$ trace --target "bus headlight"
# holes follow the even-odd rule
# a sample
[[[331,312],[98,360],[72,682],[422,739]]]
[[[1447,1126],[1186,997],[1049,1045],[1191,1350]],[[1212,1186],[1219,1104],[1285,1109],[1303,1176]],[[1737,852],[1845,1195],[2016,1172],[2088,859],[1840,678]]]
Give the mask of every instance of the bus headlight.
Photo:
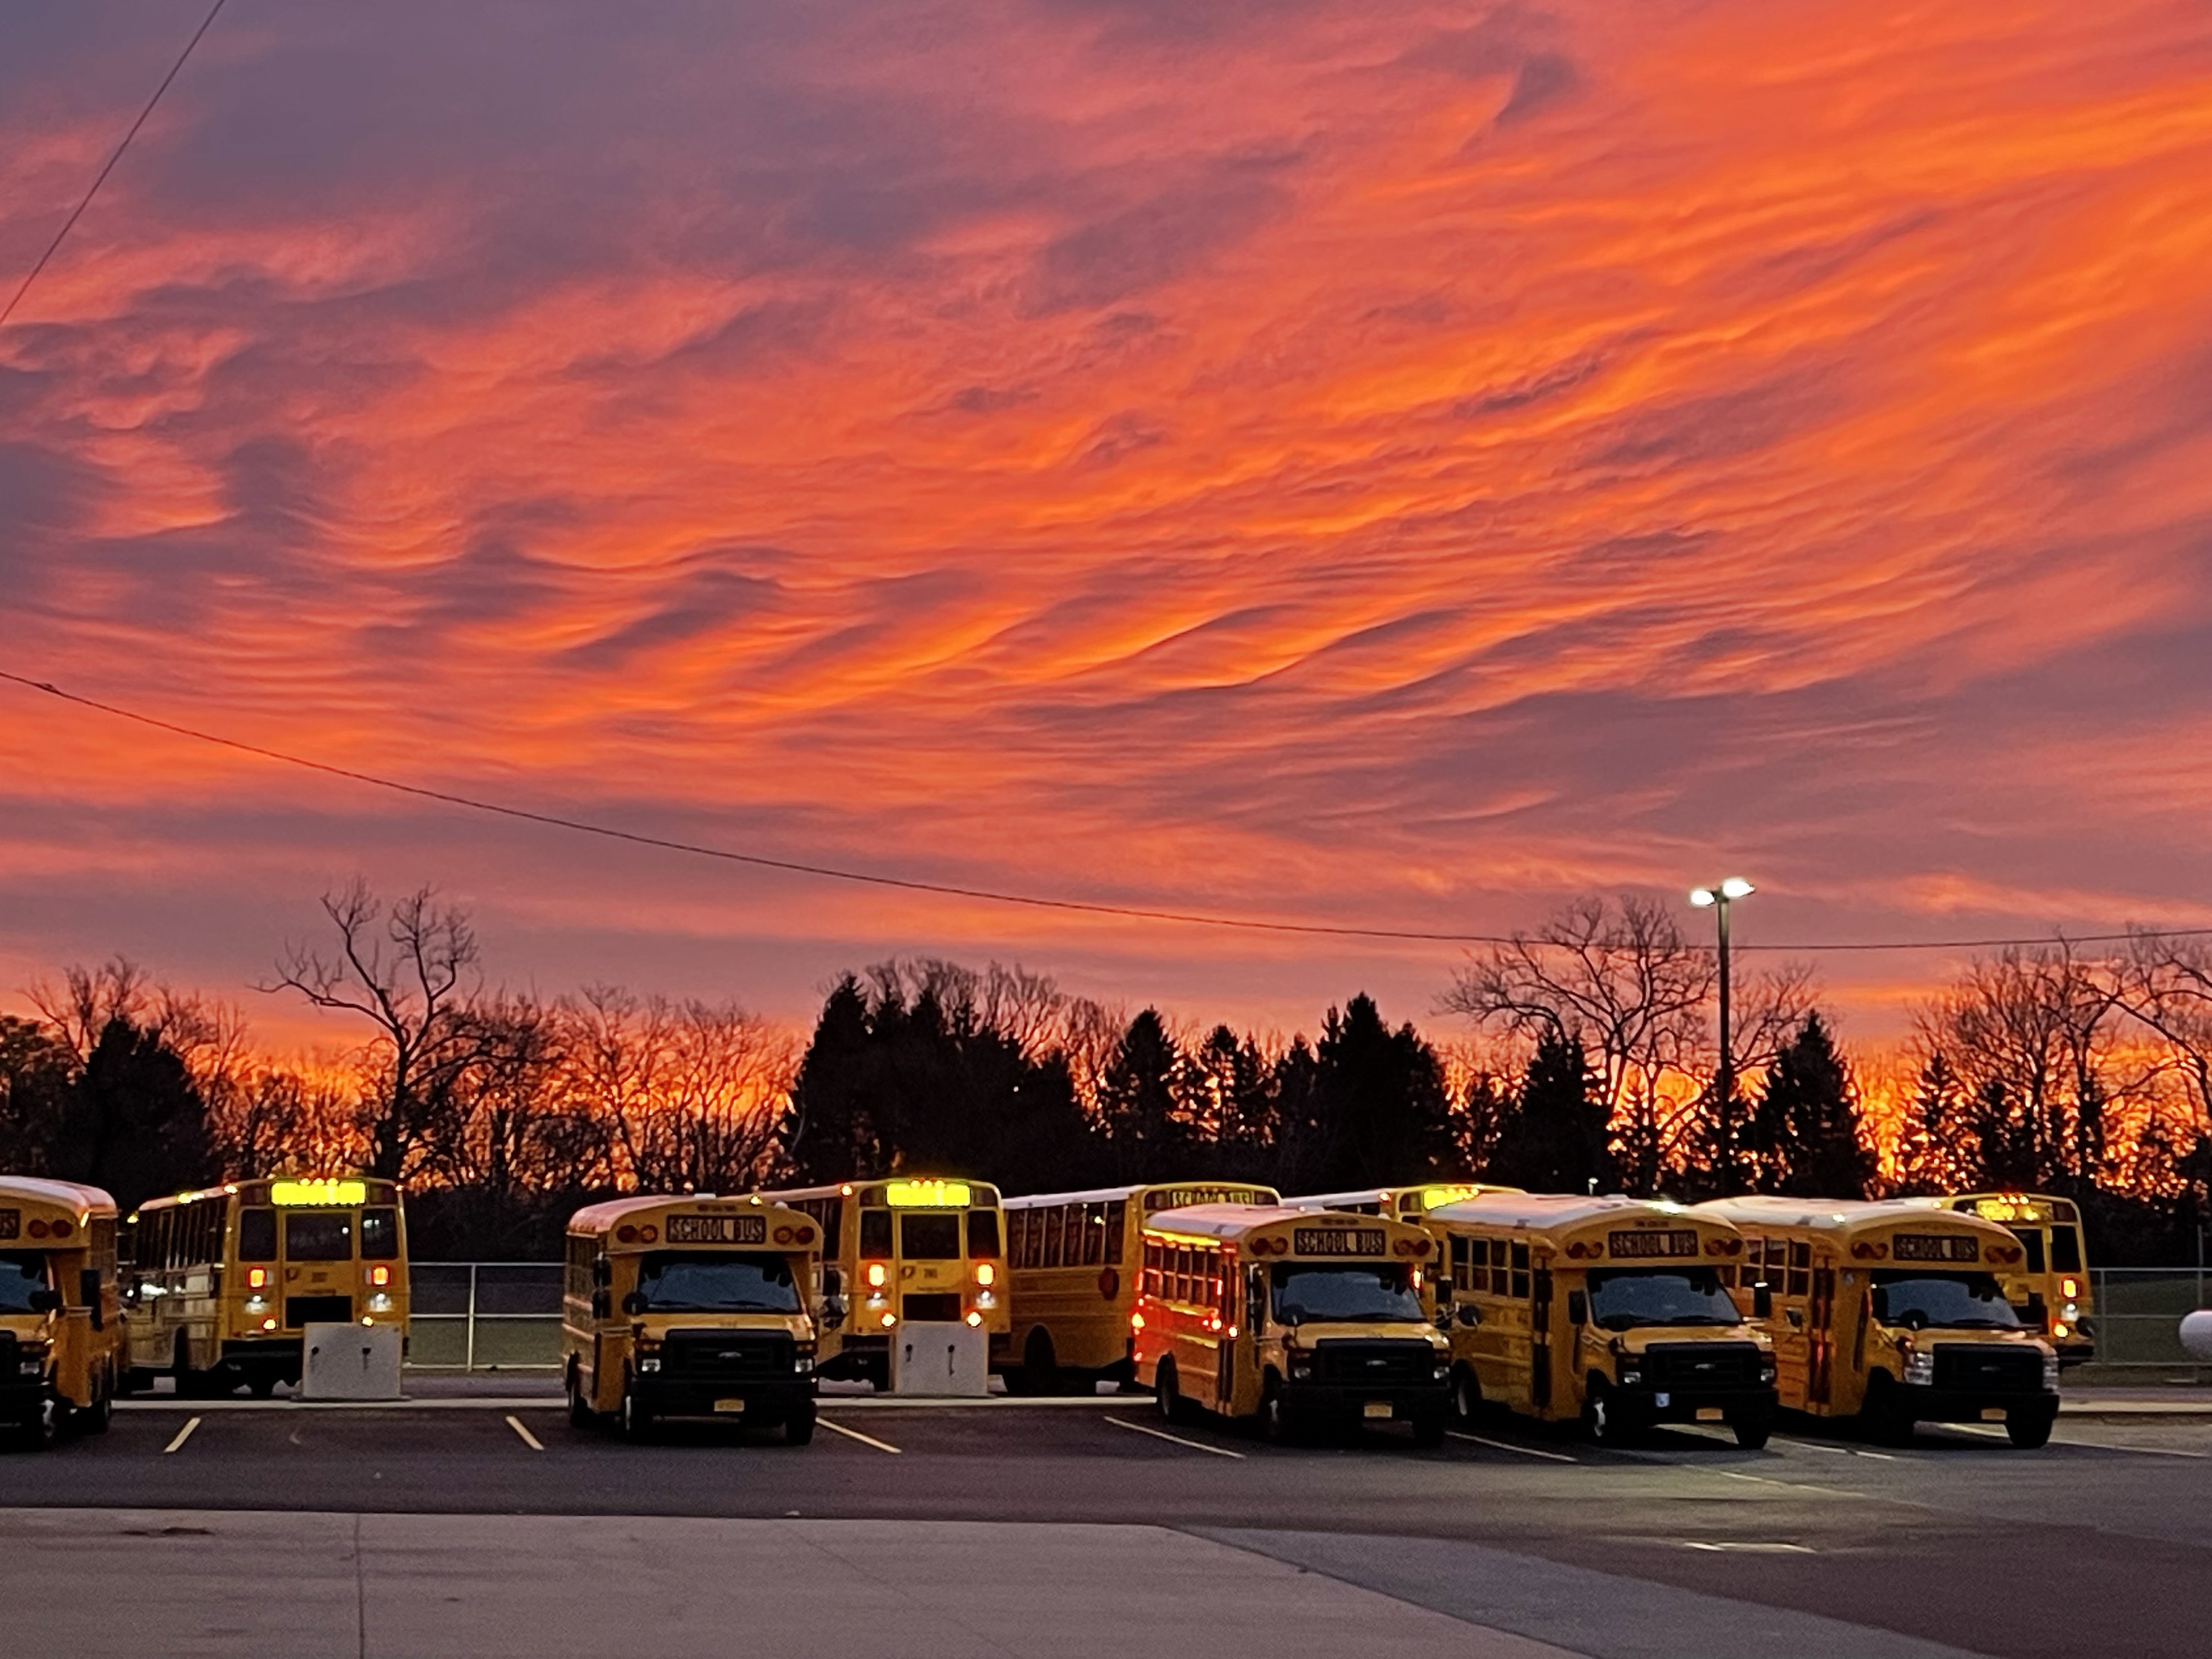
[[[1905,1356],[1903,1380],[1907,1386],[1932,1387],[1934,1381],[1934,1356],[1932,1351],[1908,1351]]]
[[[1437,1382],[1446,1381],[1449,1376],[1449,1366],[1443,1364],[1437,1364],[1432,1367],[1432,1379]]]
[[[638,1368],[641,1373],[657,1373],[661,1368],[661,1359],[656,1356],[641,1358],[638,1363]]]
[[[1639,1387],[1643,1382],[1640,1363],[1624,1361],[1618,1370],[1618,1385],[1626,1388]]]
[[[43,1375],[44,1364],[43,1357],[36,1354],[23,1354],[19,1358],[18,1365],[19,1376],[26,1377],[37,1377]]]
[[[1770,1385],[1776,1382],[1778,1376],[1777,1364],[1772,1357],[1762,1357],[1759,1370],[1759,1379],[1762,1383]]]
[[[2058,1357],[2053,1352],[2044,1355],[2042,1370],[2042,1385],[2045,1391],[2056,1393],[2060,1385],[2060,1364]]]
[[[794,1372],[798,1374],[808,1374],[813,1370],[815,1364],[814,1357],[810,1354],[800,1354],[794,1358]]]
[[[1294,1380],[1309,1380],[1312,1373],[1312,1363],[1310,1358],[1297,1357],[1291,1359],[1289,1363],[1290,1376]]]

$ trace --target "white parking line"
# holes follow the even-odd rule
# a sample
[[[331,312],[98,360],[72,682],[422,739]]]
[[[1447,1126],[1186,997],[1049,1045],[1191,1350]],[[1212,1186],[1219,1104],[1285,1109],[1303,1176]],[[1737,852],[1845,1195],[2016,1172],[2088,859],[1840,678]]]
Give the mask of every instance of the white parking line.
[[[1794,1543],[1779,1541],[1683,1540],[1684,1547],[1702,1552],[1741,1553],[1817,1553],[1813,1547]]]
[[[1450,1437],[1531,1457],[1569,1463],[1577,1463],[1579,1460],[1571,1455],[1522,1446],[1465,1432],[1454,1431],[1449,1432]]]
[[[198,1415],[189,1418],[175,1436],[164,1449],[164,1454],[173,1454],[180,1449],[200,1425],[202,1419]]]
[[[1836,1455],[1871,1459],[1876,1461],[1899,1461],[1894,1455],[1856,1448],[1832,1446],[1820,1443],[1784,1437],[1785,1443],[1809,1449]]]
[[[818,1416],[817,1420],[821,1426],[888,1454],[902,1455],[902,1449],[855,1430],[845,1427],[825,1416]]]
[[[507,1414],[504,1419],[531,1450],[542,1453],[544,1449],[544,1445],[526,1426],[514,1415]]]
[[[1144,1425],[1110,1416],[1102,1419],[1107,1424],[1225,1458],[1243,1460],[1247,1454],[1194,1441]]]

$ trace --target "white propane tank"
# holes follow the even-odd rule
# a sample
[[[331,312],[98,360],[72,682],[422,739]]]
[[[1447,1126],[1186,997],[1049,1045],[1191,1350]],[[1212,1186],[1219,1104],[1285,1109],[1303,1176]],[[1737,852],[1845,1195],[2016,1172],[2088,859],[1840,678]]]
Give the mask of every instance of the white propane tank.
[[[2201,1310],[2185,1316],[2179,1325],[2179,1340],[2184,1349],[2194,1357],[2212,1361],[2212,1310]]]

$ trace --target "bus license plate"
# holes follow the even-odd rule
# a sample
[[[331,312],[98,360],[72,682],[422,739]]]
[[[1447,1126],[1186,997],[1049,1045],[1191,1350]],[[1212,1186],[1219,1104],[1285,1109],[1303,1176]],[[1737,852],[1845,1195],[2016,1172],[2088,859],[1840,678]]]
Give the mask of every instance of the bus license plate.
[[[745,1401],[741,1398],[720,1398],[714,1401],[714,1409],[716,1413],[742,1413],[745,1408]]]
[[[1983,1422],[2001,1422],[2005,1420],[2008,1413],[2003,1407],[1984,1407],[1980,1413]]]
[[[1724,1419],[1723,1408],[1715,1407],[1697,1407],[1695,1419],[1699,1421],[1719,1421]]]
[[[1393,1416],[1392,1404],[1387,1401],[1370,1401],[1364,1403],[1364,1416],[1370,1419],[1387,1419]]]

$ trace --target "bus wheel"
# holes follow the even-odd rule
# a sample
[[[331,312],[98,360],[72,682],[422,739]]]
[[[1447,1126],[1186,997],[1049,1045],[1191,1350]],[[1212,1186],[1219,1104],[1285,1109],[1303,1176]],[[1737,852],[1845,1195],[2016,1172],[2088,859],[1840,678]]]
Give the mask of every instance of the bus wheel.
[[[1413,1442],[1417,1448],[1429,1449],[1439,1448],[1445,1439],[1448,1417],[1445,1408],[1439,1407],[1418,1413],[1411,1419]]]
[[[1480,1382],[1471,1367],[1462,1365],[1455,1374],[1451,1387],[1452,1411],[1462,1425],[1472,1425],[1480,1415],[1483,1401]]]
[[[2008,1411],[2006,1420],[2007,1433],[2011,1445],[2016,1449],[2033,1449],[2045,1447],[2050,1440],[2055,1420],[2054,1413],[2044,1407],[2015,1407]]]
[[[1619,1447],[1628,1438],[1628,1427],[1619,1407],[1611,1400],[1609,1391],[1594,1379],[1585,1398],[1583,1412],[1583,1426],[1592,1442],[1601,1446]]]
[[[1773,1426],[1771,1413],[1760,1411],[1741,1414],[1729,1420],[1739,1448],[1750,1450],[1763,1449],[1768,1443]]]
[[[572,1364],[568,1371],[566,1388],[569,1423],[574,1429],[588,1429],[598,1422],[598,1413],[592,1409],[584,1394],[580,1380],[580,1368]]]
[[[1156,1401],[1162,1418],[1170,1424],[1181,1425],[1190,1423],[1193,1414],[1189,1403],[1180,1395],[1176,1369],[1172,1360],[1164,1358],[1158,1366],[1155,1387]]]
[[[1055,1353],[1048,1333],[1040,1328],[1031,1332],[1024,1346],[1023,1371],[1025,1394],[1049,1396],[1060,1392],[1060,1383]]]
[[[1861,1418],[1867,1432],[1877,1443],[1893,1446],[1909,1444],[1913,1438],[1915,1424],[1897,1393],[1897,1386],[1887,1371],[1875,1371],[1870,1378]]]
[[[1298,1442],[1301,1425],[1284,1401],[1279,1385],[1271,1380],[1264,1393],[1261,1408],[1261,1425],[1264,1437],[1271,1443],[1280,1446],[1295,1444]]]
[[[814,1437],[817,1419],[815,1405],[811,1402],[786,1419],[785,1435],[788,1443],[796,1446],[803,1446],[810,1443]]]
[[[626,1377],[619,1410],[619,1425],[623,1437],[633,1443],[642,1443],[649,1437],[653,1421],[651,1413],[638,1402],[635,1382]]]
[[[106,1433],[111,1425],[113,1405],[113,1385],[112,1376],[103,1380],[91,1405],[78,1415],[78,1424],[86,1433],[98,1434]]]
[[[252,1375],[249,1380],[249,1389],[254,1398],[265,1400],[272,1397],[278,1379],[273,1372],[263,1371]]]
[[[64,1410],[58,1396],[48,1391],[44,1394],[33,1414],[25,1424],[29,1442],[34,1449],[44,1449],[52,1448],[61,1437]]]

